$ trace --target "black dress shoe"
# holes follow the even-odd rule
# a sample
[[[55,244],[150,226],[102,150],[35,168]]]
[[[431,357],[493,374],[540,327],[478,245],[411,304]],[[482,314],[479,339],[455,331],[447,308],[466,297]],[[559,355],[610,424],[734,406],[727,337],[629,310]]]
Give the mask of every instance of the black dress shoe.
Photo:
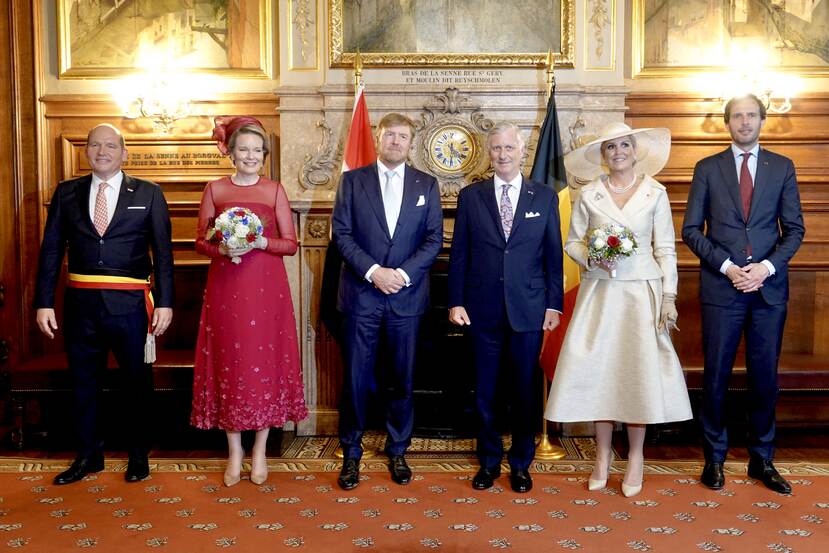
[[[511,470],[510,479],[512,490],[518,493],[524,493],[529,492],[532,488],[532,479],[528,471],[524,469]]]
[[[125,481],[130,482],[137,482],[146,479],[149,475],[149,465],[147,457],[143,456],[144,457],[129,457],[128,466],[125,475]]]
[[[757,458],[753,458],[749,460],[747,473],[749,477],[759,480],[768,488],[778,493],[787,494],[791,494],[791,486],[779,473],[774,466],[771,460]]]
[[[65,471],[56,476],[52,482],[56,485],[63,485],[72,483],[83,479],[87,474],[99,472],[104,469],[104,460],[103,455],[99,454],[86,457],[79,457],[75,459],[70,467]]]
[[[495,479],[497,479],[500,475],[500,468],[492,469],[481,467],[473,479],[472,483],[472,487],[477,490],[484,490],[492,487]]]
[[[405,485],[411,482],[412,472],[402,455],[397,456],[391,456],[389,466],[392,479],[396,484]]]
[[[701,482],[710,489],[717,490],[723,488],[725,481],[723,470],[723,463],[715,462],[706,462],[700,478]]]
[[[344,490],[350,490],[356,488],[359,483],[359,461],[356,459],[345,459],[338,478],[338,485]]]

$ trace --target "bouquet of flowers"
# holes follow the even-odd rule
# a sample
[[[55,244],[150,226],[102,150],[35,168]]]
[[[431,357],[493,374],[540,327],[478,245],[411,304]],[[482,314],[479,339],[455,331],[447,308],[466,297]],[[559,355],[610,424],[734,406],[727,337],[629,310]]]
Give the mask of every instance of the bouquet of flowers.
[[[260,218],[249,209],[241,207],[233,207],[223,212],[216,218],[212,227],[208,228],[207,235],[207,240],[225,246],[232,254],[234,250],[247,250],[253,247],[253,243],[263,234],[263,227]],[[241,256],[231,256],[231,261],[236,264],[241,263]]]
[[[589,260],[593,263],[600,265],[610,273],[611,278],[615,278],[616,274],[615,269],[619,259],[633,255],[637,246],[633,231],[626,227],[613,224],[606,224],[593,230],[589,235],[587,243]]]

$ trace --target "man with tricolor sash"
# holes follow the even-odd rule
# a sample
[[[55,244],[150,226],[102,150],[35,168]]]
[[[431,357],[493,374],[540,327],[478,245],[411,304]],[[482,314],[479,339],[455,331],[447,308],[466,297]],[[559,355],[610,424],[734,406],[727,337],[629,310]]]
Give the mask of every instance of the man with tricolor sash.
[[[127,391],[123,429],[129,449],[129,464],[124,478],[129,482],[141,481],[149,475],[148,451],[149,447],[145,411],[149,408],[153,389],[151,364],[155,359],[155,337],[164,333],[171,323],[173,298],[173,265],[170,221],[166,202],[159,185],[127,175],[120,169],[128,157],[123,137],[115,126],[101,124],[92,129],[87,137],[86,155],[93,174],[61,182],[57,187],[51,200],[41,245],[35,302],[38,328],[52,340],[58,328],[54,307],[57,284],[62,271],[64,256],[68,250],[68,273],[64,298],[63,328],[65,349],[72,377],[77,419],[78,454],[69,469],[55,477],[54,484],[67,484],[104,469],[103,444],[97,430],[97,374],[107,366],[108,354],[112,352],[123,375]]]

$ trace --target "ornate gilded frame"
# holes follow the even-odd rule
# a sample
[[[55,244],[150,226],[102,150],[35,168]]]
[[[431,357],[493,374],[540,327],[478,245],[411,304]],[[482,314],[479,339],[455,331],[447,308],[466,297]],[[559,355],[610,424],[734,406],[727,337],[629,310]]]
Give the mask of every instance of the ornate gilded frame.
[[[666,78],[687,77],[702,73],[715,73],[729,71],[730,67],[704,65],[660,66],[646,66],[645,61],[645,0],[632,0],[632,31],[631,36],[632,74],[632,78]],[[801,76],[829,76],[829,65],[826,66],[784,66],[776,67],[775,71],[796,72]]]
[[[360,52],[363,66],[375,67],[439,66],[460,66],[541,67],[546,65],[547,52],[511,53],[494,53],[480,52],[458,53],[376,53]],[[328,0],[328,28],[329,58],[331,67],[353,67],[356,52],[344,52],[344,23],[343,0]],[[556,68],[573,68],[575,57],[575,0],[560,0],[561,35],[559,52],[554,52],[554,62]]]
[[[60,79],[118,78],[128,74],[143,71],[140,67],[105,66],[107,65],[75,67],[72,62],[70,17],[69,10],[72,0],[55,0],[57,8],[57,21],[59,76]],[[259,18],[261,31],[259,38],[260,52],[259,67],[253,68],[233,68],[195,67],[183,70],[190,72],[210,73],[233,78],[257,78],[272,79],[274,74],[273,46],[274,42],[273,31],[274,25],[272,0],[259,0]]]

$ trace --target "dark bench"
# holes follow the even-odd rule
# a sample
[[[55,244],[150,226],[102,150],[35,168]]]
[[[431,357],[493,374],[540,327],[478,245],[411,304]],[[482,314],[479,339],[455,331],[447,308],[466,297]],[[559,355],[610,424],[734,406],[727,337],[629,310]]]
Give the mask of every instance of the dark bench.
[[[39,399],[48,393],[71,392],[71,379],[65,354],[59,353],[35,358],[11,368],[5,376],[12,413],[13,424],[10,435],[12,446],[21,450],[24,446],[26,434],[25,428],[27,400],[34,398]],[[156,391],[190,392],[192,386],[194,355],[193,350],[159,350],[157,360],[153,367],[154,387]],[[102,375],[100,385],[104,392],[120,389],[118,371],[108,370]],[[113,369],[117,367],[114,359],[111,355],[107,367]]]
[[[777,409],[777,422],[784,425],[829,425],[829,358],[811,354],[783,353],[778,368],[778,386],[780,390]],[[703,386],[703,359],[700,351],[697,357],[681,358],[687,385],[692,397],[700,397]],[[736,396],[748,389],[746,369],[744,363],[744,356],[741,351],[737,357],[729,388]]]

